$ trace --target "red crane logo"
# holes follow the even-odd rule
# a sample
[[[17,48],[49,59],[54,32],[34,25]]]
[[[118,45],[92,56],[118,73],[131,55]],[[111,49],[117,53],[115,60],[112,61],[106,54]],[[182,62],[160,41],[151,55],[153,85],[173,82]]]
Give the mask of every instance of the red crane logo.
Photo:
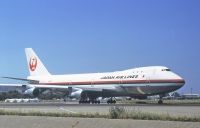
[[[35,57],[31,57],[29,63],[29,67],[31,71],[35,71],[35,70],[37,66],[37,58]]]

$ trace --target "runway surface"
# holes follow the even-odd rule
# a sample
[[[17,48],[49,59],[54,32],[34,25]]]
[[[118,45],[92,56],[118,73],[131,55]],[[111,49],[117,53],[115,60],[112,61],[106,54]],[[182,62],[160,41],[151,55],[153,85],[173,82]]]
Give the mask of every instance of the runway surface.
[[[59,117],[50,117],[28,116],[6,116],[0,115],[0,128],[13,128],[17,127],[24,128],[64,128],[90,128],[88,127],[97,128],[122,128],[120,127],[129,128],[169,128],[200,128],[200,122],[183,122],[171,121],[137,120],[133,120],[129,119],[125,120],[115,119],[93,118],[81,118]],[[131,111],[138,111],[156,113],[161,113],[168,114],[172,116],[200,116],[200,106],[186,105],[168,105],[146,104],[137,104],[133,105],[127,104],[122,104],[110,105],[104,104],[96,105],[88,104],[66,103],[62,102],[58,103],[45,103],[38,102],[40,103],[0,103],[0,110],[16,111],[27,112],[34,112],[32,111],[41,112],[47,112],[70,113],[95,113],[97,112],[101,114],[108,113],[110,108],[113,106],[125,107],[126,110]]]
[[[0,116],[0,128],[200,128],[200,123],[198,122],[185,122],[167,121],[139,120],[127,120],[113,119],[83,118],[76,118],[56,117],[44,117],[24,116]]]
[[[108,113],[111,106],[117,106],[124,107],[126,110],[131,111],[137,111],[153,113],[166,114],[168,114],[172,116],[200,116],[200,106],[190,105],[170,105],[144,104],[137,104],[133,105],[127,104],[118,104],[114,105],[102,104],[98,105],[94,104],[87,104],[67,103],[63,103],[65,102],[59,103],[53,103],[49,102],[51,103],[0,103],[0,110],[8,110],[15,111],[28,112],[32,111],[49,112],[56,112],[61,113],[65,112],[70,113],[95,113],[97,112],[101,114],[105,114]]]

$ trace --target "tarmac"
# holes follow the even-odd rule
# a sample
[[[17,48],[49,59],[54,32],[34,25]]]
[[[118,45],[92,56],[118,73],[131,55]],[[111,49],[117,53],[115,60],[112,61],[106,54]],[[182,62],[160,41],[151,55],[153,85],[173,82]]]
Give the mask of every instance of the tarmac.
[[[167,128],[200,128],[200,122],[188,122],[166,121],[140,120],[129,120],[131,119],[123,120],[118,119],[86,118],[80,118],[58,117],[50,117],[28,116],[5,116],[1,115],[0,118],[0,128],[14,128],[18,127],[23,128],[62,128],[90,128],[88,127],[95,128],[123,128],[121,127],[128,128]],[[87,104],[67,103],[0,103],[0,110],[18,111],[25,112],[31,112],[35,111],[46,112],[57,112],[64,113],[62,112],[73,113],[97,113],[95,112],[102,113],[108,113],[110,108],[112,105],[103,104],[97,105]],[[200,116],[200,106],[190,105],[160,105],[138,104],[134,105],[122,104],[117,104],[114,106],[119,106],[124,107],[128,110],[147,112],[153,113],[168,114],[174,116]]]
[[[56,112],[61,113],[65,112],[72,113],[97,113],[104,114],[108,113],[111,106],[118,106],[123,107],[128,111],[137,111],[153,113],[164,114],[168,114],[172,116],[200,116],[200,106],[190,105],[164,105],[152,104],[154,105],[148,104],[137,104],[133,105],[127,104],[119,104],[113,105],[103,104],[97,105],[99,104],[86,104],[68,103],[0,103],[0,110],[20,111],[23,112],[35,111],[44,112]]]
[[[43,117],[25,116],[0,116],[0,128],[200,128],[200,122],[185,122],[165,121],[158,121],[140,120],[126,120],[112,119],[84,118],[75,118],[55,117]]]

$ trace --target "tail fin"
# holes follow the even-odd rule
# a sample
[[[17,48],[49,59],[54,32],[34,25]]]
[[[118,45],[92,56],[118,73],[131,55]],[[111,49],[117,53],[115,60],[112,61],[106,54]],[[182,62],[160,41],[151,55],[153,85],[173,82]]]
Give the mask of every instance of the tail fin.
[[[33,50],[32,48],[25,48],[25,51],[27,59],[28,68],[31,76],[37,76],[50,75],[50,74],[43,64],[39,58]]]

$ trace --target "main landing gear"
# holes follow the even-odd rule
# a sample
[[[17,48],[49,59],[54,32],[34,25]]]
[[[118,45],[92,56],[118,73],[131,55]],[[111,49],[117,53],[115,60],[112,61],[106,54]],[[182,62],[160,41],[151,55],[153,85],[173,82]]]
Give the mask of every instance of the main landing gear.
[[[116,102],[116,100],[113,100],[112,96],[111,98],[107,100],[107,103],[110,104],[115,104]]]

